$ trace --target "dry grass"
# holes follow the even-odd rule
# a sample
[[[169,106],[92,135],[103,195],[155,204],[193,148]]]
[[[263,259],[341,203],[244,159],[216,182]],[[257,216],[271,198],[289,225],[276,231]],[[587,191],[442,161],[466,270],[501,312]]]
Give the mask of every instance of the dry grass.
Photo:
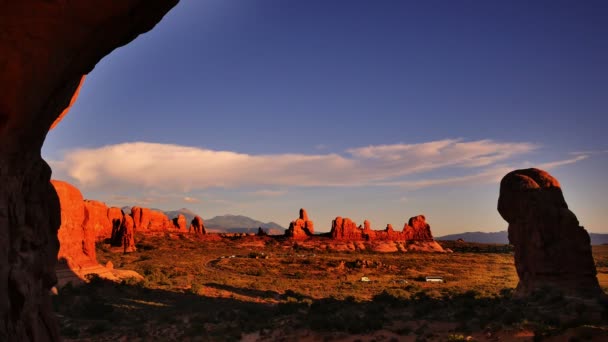
[[[136,270],[145,277],[145,282],[117,285],[96,281],[80,289],[67,288],[56,297],[55,304],[62,317],[63,332],[66,337],[112,340],[124,337],[130,340],[238,340],[244,337],[264,340],[323,339],[339,339],[355,334],[363,339],[410,339],[449,340],[451,336],[514,334],[530,330],[538,337],[554,335],[587,324],[606,328],[606,312],[586,313],[579,303],[565,303],[560,294],[546,293],[534,299],[534,306],[512,299],[509,295],[518,282],[509,247],[471,244],[451,246],[456,252],[451,254],[344,252],[323,252],[293,248],[290,242],[266,238],[253,243],[242,240],[201,241],[177,234],[162,236],[137,236],[138,252],[125,255],[104,245],[98,246],[98,259],[103,263],[111,260],[116,267]],[[608,288],[608,245],[594,248],[601,286]],[[429,275],[443,276],[446,282],[442,284],[427,283],[422,280]],[[577,314],[571,317],[558,314],[552,304]],[[370,282],[361,282],[363,276],[370,278]]]

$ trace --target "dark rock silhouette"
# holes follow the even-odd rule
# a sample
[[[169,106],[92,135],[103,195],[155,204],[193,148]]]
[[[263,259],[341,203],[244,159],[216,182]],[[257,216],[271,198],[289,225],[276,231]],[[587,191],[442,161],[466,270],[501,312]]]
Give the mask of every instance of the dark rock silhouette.
[[[187,223],[186,218],[183,214],[179,214],[177,217],[173,218],[173,224],[177,229],[185,231],[187,228]]]
[[[136,250],[134,239],[134,221],[130,215],[124,215],[121,227],[122,239],[122,244],[124,249],[124,253],[128,253],[135,252]]]
[[[140,34],[151,29],[179,1],[170,0],[78,1],[57,1],[22,0],[0,2],[0,84],[5,85],[0,94],[0,226],[0,341],[56,341],[60,339],[57,324],[52,313],[49,292],[57,280],[55,270],[59,248],[57,233],[61,223],[59,200],[50,180],[51,170],[41,157],[41,148],[48,131],[57,119],[65,115],[85,75],[90,73],[99,60],[118,47],[127,44]]]
[[[189,228],[189,232],[195,234],[202,235],[206,234],[206,230],[204,224],[204,223],[201,217],[197,215],[193,219]]]
[[[509,224],[508,229],[509,241],[514,246],[516,270],[520,280],[516,290],[516,295],[523,296],[548,287],[557,289],[568,294],[587,296],[598,296],[603,295],[596,276],[596,270],[591,251],[589,234],[579,223],[574,213],[568,209],[559,182],[547,172],[537,169],[525,169],[511,172],[502,179],[500,186],[500,194],[498,202],[498,211]]]
[[[107,215],[110,225],[110,229],[109,227],[110,234],[103,236],[105,239],[109,238],[113,241],[115,235],[120,229],[123,219],[125,215],[122,209],[117,207],[108,208]]]

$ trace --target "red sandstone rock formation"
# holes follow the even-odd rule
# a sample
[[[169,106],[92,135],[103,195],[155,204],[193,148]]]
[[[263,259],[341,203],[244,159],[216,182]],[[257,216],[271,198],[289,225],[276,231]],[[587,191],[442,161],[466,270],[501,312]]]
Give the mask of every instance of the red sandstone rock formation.
[[[116,207],[115,207],[108,208],[107,213],[108,220],[112,223],[115,220],[122,222],[122,221],[124,214],[124,213],[121,208]],[[108,237],[107,235],[106,238]]]
[[[149,229],[150,223],[151,214],[151,210],[147,208],[142,208],[137,206],[131,207],[131,215],[134,221],[134,227],[136,231],[144,231]]]
[[[189,228],[189,232],[195,234],[202,235],[206,234],[206,230],[204,226],[204,223],[201,217],[197,215],[193,219]]]
[[[604,296],[597,279],[595,266],[591,251],[590,239],[586,230],[580,226],[577,217],[568,208],[558,181],[547,172],[537,169],[526,169],[511,172],[502,179],[500,186],[500,194],[498,202],[498,211],[509,224],[508,229],[509,240],[515,249],[515,263],[519,279],[516,291],[517,295],[524,296],[547,287],[556,288],[568,294],[587,296]]]
[[[92,225],[89,227],[85,214],[85,206],[83,197],[79,190],[66,182],[54,180],[50,183],[52,183],[58,195],[61,211],[61,225],[58,231],[58,236],[60,244],[58,259],[65,262],[70,268],[75,269],[97,265],[95,247],[95,233]]]
[[[169,219],[164,213],[159,211],[153,210],[149,210],[150,214],[150,219],[148,229],[156,231],[163,230],[168,230],[174,227],[173,223]]]
[[[0,219],[0,254],[0,339],[10,341],[59,341],[57,325],[51,310],[49,291],[56,281],[55,267],[59,248],[57,234],[60,224],[60,206],[58,197],[50,182],[51,170],[41,157],[40,151],[49,128],[71,103],[83,77],[91,71],[99,60],[118,47],[127,44],[140,34],[150,30],[178,0],[68,1],[21,0],[17,1],[0,1],[0,84],[5,85],[0,93]]]
[[[187,222],[186,217],[182,214],[180,214],[175,218],[172,219],[174,227],[180,230],[184,230],[184,232],[187,228]]]
[[[363,229],[359,229],[355,223],[351,219],[347,218],[343,218],[338,216],[332,221],[331,236],[333,239],[338,240],[359,241],[364,240],[363,235]]]
[[[313,221],[309,220],[306,210],[302,208],[300,209],[299,218],[291,222],[289,228],[285,232],[285,236],[295,239],[304,239],[310,236],[314,235],[314,225]]]
[[[111,235],[112,224],[107,215],[108,209],[105,203],[99,201],[89,200],[85,200],[84,203],[85,211],[85,215],[88,221],[88,224],[93,230],[96,241],[102,241],[107,238]]]
[[[351,241],[373,241],[377,240],[398,241],[434,241],[430,230],[430,226],[427,224],[423,215],[419,215],[409,219],[408,223],[404,224],[404,229],[400,232],[394,231],[393,226],[389,223],[384,231],[371,229],[371,221],[365,220],[363,225],[358,227],[353,221],[348,218],[337,217],[333,220],[330,235],[334,240]]]
[[[430,241],[434,240],[430,229],[430,225],[426,223],[425,215],[419,215],[410,218],[407,224],[404,225],[403,232],[405,236],[405,240],[426,241]]]
[[[137,251],[136,250],[134,239],[134,221],[130,215],[124,215],[121,227],[122,239],[122,243],[124,250],[124,254]]]

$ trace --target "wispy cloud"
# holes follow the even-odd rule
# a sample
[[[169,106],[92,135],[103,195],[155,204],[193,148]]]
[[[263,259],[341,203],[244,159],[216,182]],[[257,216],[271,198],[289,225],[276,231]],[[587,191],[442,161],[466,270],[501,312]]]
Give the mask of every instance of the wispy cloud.
[[[496,172],[505,172],[504,163],[539,148],[534,144],[523,142],[498,142],[491,140],[466,141],[457,139],[446,139],[416,144],[400,144],[371,146],[348,149],[343,155],[335,153],[317,154],[270,154],[254,155],[229,151],[221,151],[185,146],[142,142],[124,143],[89,149],[76,149],[67,152],[60,161],[50,161],[55,173],[72,179],[85,189],[118,188],[133,187],[143,189],[182,191],[211,188],[241,188],[245,187],[268,188],[284,187],[391,185],[405,184],[409,187],[419,187],[464,182],[475,177],[494,177]],[[458,167],[468,175],[441,179],[402,181],[404,177],[420,176],[423,172],[440,171]],[[276,190],[260,190],[258,195],[277,196],[283,194]]]
[[[199,199],[191,197],[185,196],[187,197],[183,197],[183,201],[187,203],[199,203],[200,201]]]
[[[393,186],[410,189],[416,189],[437,186],[455,185],[478,184],[497,183],[509,172],[515,169],[528,168],[534,167],[545,170],[550,170],[558,167],[575,163],[588,158],[588,155],[579,155],[575,157],[567,159],[541,163],[536,165],[529,162],[524,162],[520,164],[502,165],[494,165],[477,172],[463,176],[428,179],[422,179],[410,181],[404,181],[386,182],[378,183],[378,185],[389,186]]]
[[[603,154],[608,153],[608,149],[604,150],[594,150],[580,151],[570,152],[571,155],[586,155]]]
[[[259,190],[248,193],[256,197],[277,197],[285,195],[288,192],[285,190],[278,190],[262,189],[264,190]]]

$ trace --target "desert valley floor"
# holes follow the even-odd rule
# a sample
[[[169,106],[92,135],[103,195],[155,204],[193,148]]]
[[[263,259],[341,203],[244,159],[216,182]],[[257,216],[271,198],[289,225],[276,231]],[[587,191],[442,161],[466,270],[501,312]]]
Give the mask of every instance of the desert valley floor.
[[[153,235],[136,234],[137,253],[123,254],[121,249],[102,243],[97,244],[97,258],[103,264],[110,262],[117,268],[135,270],[144,276],[142,280],[129,279],[118,284],[95,278],[81,287],[65,286],[52,298],[65,340],[126,341],[174,340],[185,341],[227,340],[308,341],[416,341],[431,340],[448,341],[471,340],[605,340],[608,336],[608,310],[603,306],[572,300],[558,293],[544,292],[525,302],[511,297],[518,280],[510,246],[477,244],[462,242],[441,242],[444,248],[450,248],[454,253],[395,253],[322,251],[305,247],[293,241],[280,238],[251,236],[207,242],[189,234],[164,232]],[[608,287],[608,246],[594,246],[593,251],[600,284],[606,293]],[[443,276],[445,283],[426,283],[425,276]]]

